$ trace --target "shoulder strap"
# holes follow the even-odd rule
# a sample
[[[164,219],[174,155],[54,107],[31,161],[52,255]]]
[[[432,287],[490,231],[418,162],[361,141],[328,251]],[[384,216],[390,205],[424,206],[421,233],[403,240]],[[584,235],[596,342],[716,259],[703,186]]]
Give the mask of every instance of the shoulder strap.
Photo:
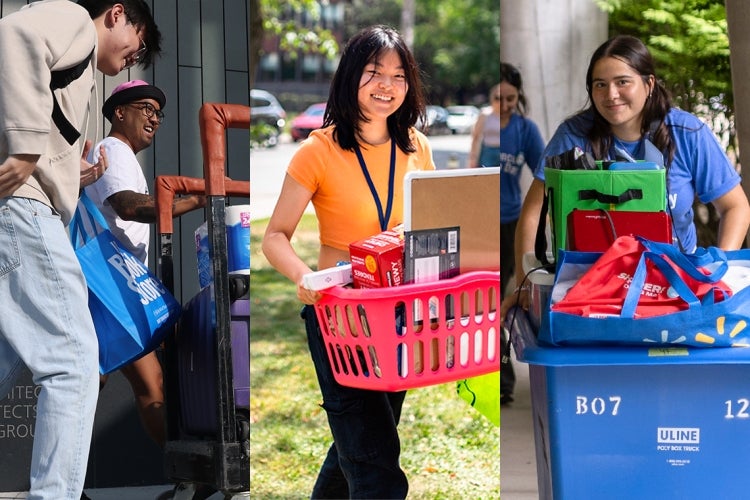
[[[553,265],[547,257],[546,220],[547,222],[548,206],[550,201],[548,196],[552,196],[552,192],[547,190],[545,186],[544,192],[544,196],[537,227],[534,250],[536,259],[546,267],[552,267]]]
[[[92,51],[85,59],[75,66],[66,69],[51,72],[51,78],[50,87],[53,92],[53,106],[52,119],[62,135],[70,145],[73,145],[80,136],[80,132],[75,128],[65,116],[60,107],[53,90],[64,88],[81,76],[89,64],[93,54],[93,48]]]

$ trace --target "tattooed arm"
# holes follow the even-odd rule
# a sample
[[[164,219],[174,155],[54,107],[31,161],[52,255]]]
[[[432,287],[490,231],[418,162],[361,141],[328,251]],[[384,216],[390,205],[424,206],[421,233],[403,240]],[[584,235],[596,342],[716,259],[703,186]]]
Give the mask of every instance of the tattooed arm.
[[[126,190],[118,192],[110,196],[107,200],[120,218],[127,220],[145,223],[155,223],[157,218],[155,197]],[[172,207],[173,217],[177,217],[193,210],[205,207],[206,201],[205,196],[199,195],[188,195],[174,200]]]

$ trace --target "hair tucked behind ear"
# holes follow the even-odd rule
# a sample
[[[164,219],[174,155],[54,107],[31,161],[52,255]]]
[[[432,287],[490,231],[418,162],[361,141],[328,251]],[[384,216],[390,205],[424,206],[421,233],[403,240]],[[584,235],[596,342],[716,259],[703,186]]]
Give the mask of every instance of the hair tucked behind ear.
[[[655,130],[650,139],[665,155],[665,162],[668,166],[674,156],[675,148],[669,130],[664,121],[672,106],[670,94],[656,76],[653,58],[648,49],[642,41],[635,37],[626,35],[618,35],[601,45],[592,55],[586,76],[586,83],[588,96],[591,103],[589,108],[593,113],[594,119],[593,126],[586,133],[591,144],[593,153],[596,159],[605,159],[613,143],[613,136],[611,126],[598,111],[593,103],[592,94],[593,68],[600,59],[610,57],[618,59],[627,64],[640,75],[644,82],[649,83],[649,78],[653,76],[653,88],[644,105],[641,124],[641,135],[645,136],[652,127],[652,123],[656,122]]]

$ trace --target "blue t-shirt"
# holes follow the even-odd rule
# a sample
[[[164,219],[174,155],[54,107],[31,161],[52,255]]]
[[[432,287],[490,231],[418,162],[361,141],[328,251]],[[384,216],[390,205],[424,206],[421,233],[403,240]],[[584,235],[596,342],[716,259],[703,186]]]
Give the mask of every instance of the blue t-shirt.
[[[667,186],[669,210],[673,220],[674,232],[685,251],[694,252],[697,245],[697,239],[692,206],[696,195],[702,203],[708,203],[724,195],[740,183],[740,178],[711,130],[694,115],[673,107],[669,112],[665,121],[670,131],[675,147],[674,158],[667,171]],[[592,111],[568,119],[560,125],[544,151],[543,158],[560,154],[577,146],[586,151],[591,152],[591,147],[585,135],[592,122]],[[633,142],[617,141],[617,145],[625,149],[637,160],[642,159],[643,139]],[[540,161],[535,168],[534,175],[539,180],[544,180],[544,161]]]
[[[531,170],[539,163],[544,146],[544,142],[537,126],[533,121],[515,113],[511,115],[509,123],[501,129],[500,140],[501,194],[501,224],[518,220],[522,203],[521,197],[520,178],[524,164],[528,165]]]

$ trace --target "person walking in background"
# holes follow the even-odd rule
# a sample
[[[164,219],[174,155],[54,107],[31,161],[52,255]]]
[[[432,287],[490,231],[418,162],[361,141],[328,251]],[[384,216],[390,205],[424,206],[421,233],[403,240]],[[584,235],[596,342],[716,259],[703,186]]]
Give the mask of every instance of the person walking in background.
[[[484,167],[495,167],[500,165],[501,100],[497,97],[499,93],[500,84],[496,84],[491,88],[489,93],[490,105],[483,108],[472,130],[470,151],[467,165],[469,168]]]
[[[0,393],[8,394],[22,365],[26,364],[39,388],[31,463],[29,500],[78,500],[82,493],[98,391],[98,349],[93,323],[87,308],[87,286],[65,228],[74,214],[80,188],[97,179],[107,167],[105,156],[94,166],[84,160],[91,142],[79,139],[89,120],[89,102],[96,85],[95,69],[111,77],[137,63],[147,68],[160,50],[160,34],[147,4],[141,0],[93,1],[48,0],[32,3],[0,20],[0,59],[3,68],[0,86],[0,207],[3,222],[0,226],[0,294],[3,298],[3,312],[0,316]]]
[[[335,382],[312,304],[320,299],[321,293],[304,288],[301,278],[312,270],[295,252],[290,242],[307,204],[312,201],[318,219],[320,238],[318,269],[332,268],[338,261],[349,261],[349,244],[395,226],[403,221],[403,178],[407,171],[435,169],[430,148],[425,136],[413,127],[426,112],[417,63],[399,33],[385,26],[372,26],[361,31],[348,42],[332,81],[322,129],[314,131],[301,145],[290,162],[280,195],[264,236],[262,248],[271,265],[297,285],[297,297],[306,305],[303,310],[309,345],[334,441],[323,463],[312,493],[312,498],[355,498],[404,499],[408,490],[408,481],[399,464],[400,444],[397,428],[406,392],[381,392],[344,387]]]
[[[524,165],[533,171],[540,160],[545,144],[536,124],[526,116],[527,104],[520,72],[513,65],[501,62],[500,83],[494,86],[491,91],[492,113],[481,115],[473,136],[472,158],[479,157],[479,163],[472,162],[472,166],[482,166],[497,165],[501,167],[501,209],[500,213],[501,229],[500,241],[501,245],[501,290],[505,293],[515,272],[522,273],[522,267],[515,267],[514,246],[516,227],[522,204],[522,196],[521,177]],[[515,385],[515,374],[510,359],[504,358],[501,367],[501,406],[512,402]],[[498,147],[494,148],[494,139],[499,141]],[[480,150],[478,156],[474,154],[474,150]],[[497,137],[492,136],[500,129]]]
[[[672,106],[668,91],[656,76],[653,58],[643,42],[633,36],[619,35],[602,44],[592,55],[586,74],[586,84],[590,105],[560,125],[543,153],[544,158],[561,154],[577,146],[593,155],[596,160],[614,160],[617,149],[626,151],[633,159],[642,160],[656,149],[666,168],[667,192],[667,210],[671,217],[676,243],[684,253],[693,253],[697,247],[697,236],[692,205],[696,196],[703,203],[713,203],[720,216],[717,245],[724,249],[738,249],[744,241],[750,224],[750,207],[740,183],[741,179],[708,126],[694,115]],[[524,253],[532,251],[544,196],[544,161],[536,167],[533,180],[523,205],[517,228],[515,256],[516,266],[520,266]],[[502,314],[517,303],[528,308],[528,290],[520,289],[518,294],[510,294],[503,303]]]
[[[157,215],[155,198],[149,194],[146,178],[135,154],[150,146],[164,117],[165,95],[159,88],[141,80],[132,80],[117,86],[103,105],[102,112],[106,119],[112,124],[109,135],[96,145],[89,155],[88,162],[98,162],[102,149],[107,157],[109,168],[100,179],[85,188],[86,194],[99,208],[107,222],[111,231],[127,250],[147,265],[150,233],[149,224],[156,221]],[[120,369],[132,387],[140,419],[148,434],[154,442],[163,448],[165,440],[164,399],[162,369],[156,353],[152,351]],[[205,207],[205,196],[188,195],[174,200],[172,214],[176,217],[196,209]],[[101,386],[106,383],[107,376],[101,376]]]
[[[536,124],[526,116],[527,104],[520,72],[511,64],[501,63],[501,82],[495,87],[491,97],[494,103],[499,103],[500,131],[500,150],[499,154],[501,173],[501,287],[505,293],[515,272],[522,273],[522,268],[515,268],[514,250],[515,230],[523,201],[522,197],[521,176],[525,165],[531,172],[539,163],[545,144]]]

